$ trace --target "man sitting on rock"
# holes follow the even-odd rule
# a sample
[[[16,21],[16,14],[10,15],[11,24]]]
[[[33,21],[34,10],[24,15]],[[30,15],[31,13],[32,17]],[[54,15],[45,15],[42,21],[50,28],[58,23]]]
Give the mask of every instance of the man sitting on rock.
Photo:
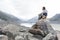
[[[44,37],[49,33],[48,31],[47,24],[46,20],[45,20],[47,16],[47,14],[45,8],[46,7],[43,7],[43,11],[41,16],[37,22],[36,21],[36,25],[35,23],[29,31],[31,33],[35,35],[40,35]]]
[[[29,31],[31,33],[35,35],[42,35],[40,36],[45,37],[49,32],[48,31],[47,24],[45,20],[45,17],[43,15],[42,19],[38,20],[36,23],[36,25],[35,23]]]
[[[47,17],[47,11],[45,7],[42,8],[42,13],[39,14],[38,16],[39,16],[38,20],[39,20],[43,17],[41,16],[45,17],[46,20]]]

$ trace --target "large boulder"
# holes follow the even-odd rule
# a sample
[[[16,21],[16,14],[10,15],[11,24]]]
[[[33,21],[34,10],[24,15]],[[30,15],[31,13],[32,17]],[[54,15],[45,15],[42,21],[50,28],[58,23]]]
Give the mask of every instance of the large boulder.
[[[9,40],[15,40],[15,36],[19,33],[20,27],[20,25],[9,23],[11,24],[6,25],[3,29],[3,33],[7,35]]]
[[[7,35],[9,40],[15,40],[15,37],[20,34],[22,34],[19,32],[23,32],[21,33],[26,32],[26,30],[27,28],[23,26],[17,25],[19,24],[10,23],[7,25],[3,28],[2,28],[4,33]]]
[[[25,32],[20,32],[19,35],[18,34],[15,38],[15,40],[58,40],[57,35],[55,33],[51,33],[47,34],[48,35],[44,37],[44,38],[39,35],[33,35],[29,33]]]
[[[36,23],[36,24],[33,25],[31,30],[29,30],[30,33],[35,34],[40,34],[45,37],[48,33],[50,33],[54,32],[54,31],[50,24],[46,21],[42,19],[40,21],[39,19]]]
[[[59,40],[60,40],[60,31],[56,30],[57,35],[58,39]]]
[[[36,22],[36,24],[37,26],[46,33],[48,34],[49,33],[55,32],[51,25],[50,26],[49,22],[43,19],[39,20]]]
[[[15,40],[42,40],[42,37],[39,35],[33,35],[29,33],[23,32],[21,33],[15,37]]]
[[[46,37],[43,38],[43,40],[58,40],[57,35],[53,33],[49,33]]]
[[[16,35],[15,40],[23,40],[25,39],[21,36],[17,36]]]
[[[2,34],[4,36],[0,36],[0,38],[1,40],[55,40],[56,39],[57,40],[57,34],[56,34],[56,31],[54,30],[49,23],[46,21],[45,20],[40,20],[36,22],[36,24],[35,23],[33,27],[38,27],[40,30],[42,30],[40,33],[43,33],[39,35],[34,35],[28,32],[29,28],[23,26],[21,26],[17,24],[14,24],[14,23],[8,23],[8,24],[4,25],[4,27],[2,28],[3,29],[3,32],[5,35]],[[35,33],[34,31],[31,31]],[[39,32],[35,34],[38,34]],[[44,37],[42,35],[44,35]],[[3,39],[1,39],[2,37]],[[60,37],[58,36],[58,37]],[[5,39],[5,38],[7,38]],[[32,28],[33,29],[33,28]],[[6,35],[6,36],[5,36]]]
[[[0,35],[0,40],[8,40],[8,37],[5,35]]]
[[[36,24],[32,27],[33,30],[31,30],[29,31],[31,34],[34,34],[34,35],[37,34],[37,35],[40,34],[40,36],[42,36],[43,38],[42,38],[43,40],[50,40],[51,39],[51,40],[54,40],[57,39],[57,34],[56,34],[56,31],[52,28],[52,26],[49,24],[50,23],[43,19],[37,21]],[[41,31],[39,31],[38,29],[40,29]],[[35,30],[34,27],[35,27]],[[36,31],[36,30],[38,30]],[[41,32],[42,31],[42,32]],[[41,34],[40,34],[41,33]],[[52,38],[51,38],[52,37]]]
[[[3,30],[11,32],[11,33],[16,34],[19,30],[19,26],[18,26],[14,24],[10,24],[6,25],[3,29]]]

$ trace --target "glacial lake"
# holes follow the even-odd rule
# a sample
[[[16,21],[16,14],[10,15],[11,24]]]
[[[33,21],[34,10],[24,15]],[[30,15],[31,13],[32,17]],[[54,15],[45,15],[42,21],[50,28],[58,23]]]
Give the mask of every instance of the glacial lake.
[[[55,24],[51,23],[52,28],[55,30],[59,30],[60,32],[60,24]],[[31,27],[32,27],[32,25],[36,24],[34,23],[21,23],[22,26]]]

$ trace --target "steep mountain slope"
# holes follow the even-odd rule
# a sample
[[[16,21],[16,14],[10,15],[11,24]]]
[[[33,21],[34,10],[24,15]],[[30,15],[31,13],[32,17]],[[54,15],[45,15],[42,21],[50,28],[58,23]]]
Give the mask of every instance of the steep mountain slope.
[[[60,21],[60,14],[57,14],[51,18],[50,17],[50,21]]]
[[[21,22],[21,20],[14,16],[1,11],[0,12],[0,19],[7,21],[14,22]]]

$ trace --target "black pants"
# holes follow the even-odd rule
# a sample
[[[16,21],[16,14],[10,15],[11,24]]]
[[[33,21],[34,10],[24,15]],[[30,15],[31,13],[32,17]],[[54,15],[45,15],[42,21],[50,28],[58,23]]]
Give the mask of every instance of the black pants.
[[[45,18],[47,17],[47,13],[43,13],[43,15],[39,16],[38,20],[40,20],[43,16],[44,14]]]

